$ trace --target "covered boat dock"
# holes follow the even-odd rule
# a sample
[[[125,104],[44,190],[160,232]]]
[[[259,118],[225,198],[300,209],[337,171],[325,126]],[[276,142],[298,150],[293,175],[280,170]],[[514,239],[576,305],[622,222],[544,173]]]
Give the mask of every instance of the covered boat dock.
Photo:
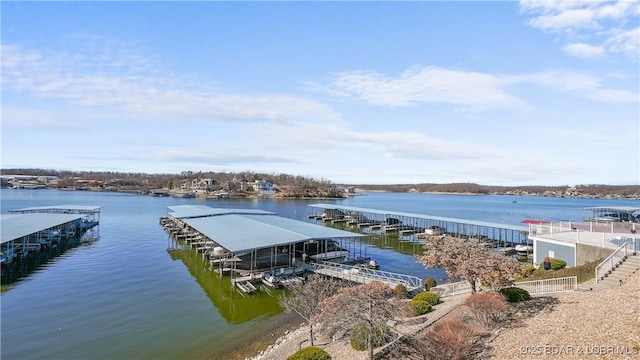
[[[160,219],[161,226],[177,240],[183,240],[182,244],[196,249],[209,259],[212,268],[217,267],[220,273],[229,272],[233,275],[231,280],[236,284],[243,284],[263,277],[277,275],[281,281],[287,281],[288,276],[306,271],[322,272],[334,264],[357,261],[366,258],[366,245],[357,240],[367,235],[327,227],[282,217],[272,212],[253,209],[225,209],[194,205],[169,206],[167,217]],[[350,278],[349,280],[363,282],[361,278]],[[420,285],[421,279],[411,279]]]
[[[352,227],[363,233],[374,234],[384,234],[388,232],[395,232],[408,241],[418,241],[427,235],[449,234],[453,236],[467,238],[481,242],[492,243],[497,246],[512,246],[526,243],[529,229],[527,226],[513,225],[427,215],[357,207],[345,206],[334,204],[309,204],[310,213],[308,217],[317,221],[336,223],[344,223],[347,227]]]
[[[2,231],[0,235],[0,260],[3,265],[11,264],[15,260],[20,259],[28,254],[37,252],[44,248],[56,246],[63,240],[78,238],[99,223],[100,206],[61,205],[59,206],[35,207],[13,210],[6,214],[0,215],[0,220]]]
[[[365,235],[324,227],[279,216],[275,213],[256,209],[225,209],[194,205],[168,206],[168,217],[161,220],[163,227],[177,239],[182,239],[211,259],[212,264],[228,263],[234,267],[230,270],[250,272],[290,268],[294,268],[312,259],[323,260],[344,260],[361,255],[358,242],[354,240]]]

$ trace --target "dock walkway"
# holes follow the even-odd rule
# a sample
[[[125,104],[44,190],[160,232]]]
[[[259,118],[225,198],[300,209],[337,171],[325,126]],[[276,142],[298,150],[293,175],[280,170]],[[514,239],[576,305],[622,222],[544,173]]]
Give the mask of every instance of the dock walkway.
[[[423,280],[417,277],[408,275],[383,271],[370,269],[360,266],[354,266],[337,263],[327,262],[316,262],[306,264],[306,270],[316,273],[358,283],[365,284],[374,281],[381,281],[393,288],[399,284],[404,285],[408,292],[423,288]]]

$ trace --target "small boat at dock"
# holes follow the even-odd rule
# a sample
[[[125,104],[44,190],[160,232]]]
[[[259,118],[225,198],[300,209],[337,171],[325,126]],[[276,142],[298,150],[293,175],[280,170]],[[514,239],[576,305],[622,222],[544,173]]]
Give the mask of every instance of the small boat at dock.
[[[261,279],[262,283],[270,287],[275,288],[280,288],[283,286],[281,278],[272,274],[271,272],[266,272],[262,274]]]
[[[428,235],[442,235],[445,233],[445,229],[441,227],[437,226],[433,225],[435,226],[431,226],[425,229],[424,233]]]

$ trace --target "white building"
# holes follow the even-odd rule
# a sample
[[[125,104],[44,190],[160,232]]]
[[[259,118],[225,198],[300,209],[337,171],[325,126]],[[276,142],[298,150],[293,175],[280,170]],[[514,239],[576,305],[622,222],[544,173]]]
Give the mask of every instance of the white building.
[[[254,187],[258,195],[275,195],[276,193],[276,189],[274,188],[272,183],[264,180],[256,180],[254,184]]]

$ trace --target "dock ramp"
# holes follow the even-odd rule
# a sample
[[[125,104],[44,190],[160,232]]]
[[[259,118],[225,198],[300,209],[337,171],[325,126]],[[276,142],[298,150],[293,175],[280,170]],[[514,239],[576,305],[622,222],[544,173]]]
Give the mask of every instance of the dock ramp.
[[[337,263],[327,262],[315,262],[306,264],[306,270],[319,274],[354,282],[364,284],[374,281],[380,281],[386,283],[392,288],[400,284],[404,285],[409,292],[423,288],[423,280],[417,277],[408,275],[371,269],[361,266],[354,266]]]

